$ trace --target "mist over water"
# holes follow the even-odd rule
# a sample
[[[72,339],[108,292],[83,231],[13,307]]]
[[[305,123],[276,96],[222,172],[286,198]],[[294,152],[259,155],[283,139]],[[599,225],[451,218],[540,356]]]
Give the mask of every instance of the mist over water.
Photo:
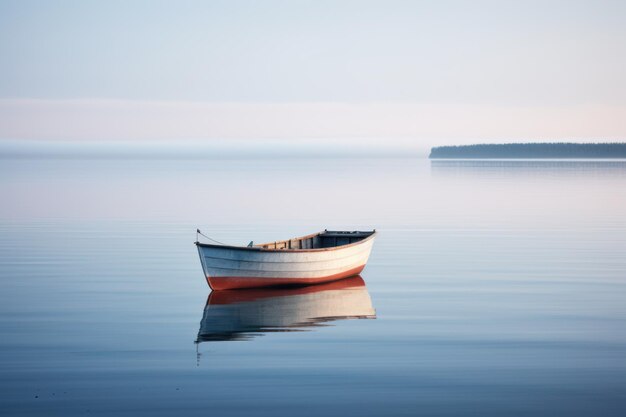
[[[96,141],[64,140],[0,140],[0,159],[11,158],[51,158],[74,159],[120,159],[143,160],[165,159],[240,160],[244,159],[321,158],[337,159],[335,158],[407,157],[426,156],[429,151],[425,145],[416,145],[412,140],[395,138],[383,142],[373,138],[362,138],[356,137],[336,139],[329,138],[267,139],[254,138],[242,139],[229,139],[179,140],[104,140]]]
[[[430,161],[418,158],[202,158],[3,158],[0,167],[0,310],[0,413],[8,415],[134,415],[138,413],[230,416],[350,414],[369,415],[587,415],[622,416],[626,409],[626,161]],[[365,286],[321,289],[312,293],[274,293],[207,304],[209,293],[193,243],[197,226],[218,241],[234,244],[289,238],[325,229],[376,229],[380,232],[362,278]],[[195,342],[216,329],[237,336],[230,340]]]

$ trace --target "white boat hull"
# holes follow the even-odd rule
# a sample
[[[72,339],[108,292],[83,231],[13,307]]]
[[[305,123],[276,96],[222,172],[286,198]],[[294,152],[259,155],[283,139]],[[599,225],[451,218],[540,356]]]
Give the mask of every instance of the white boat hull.
[[[277,285],[303,285],[327,282],[359,274],[365,267],[372,249],[374,234],[364,239],[350,244],[328,248],[300,249],[267,249],[263,247],[238,247],[217,245],[197,244],[203,270],[209,286],[213,289],[218,290],[272,286]]]

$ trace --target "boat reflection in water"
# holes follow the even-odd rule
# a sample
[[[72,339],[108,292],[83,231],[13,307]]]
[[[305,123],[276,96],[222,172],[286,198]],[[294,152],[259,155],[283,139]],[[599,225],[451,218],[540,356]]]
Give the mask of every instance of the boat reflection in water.
[[[370,296],[363,280],[359,275],[325,284],[293,288],[266,288],[239,290],[214,291],[210,294],[205,308],[196,343],[211,341],[248,340],[255,336],[268,332],[301,331],[330,321],[346,319],[372,319],[376,317]]]

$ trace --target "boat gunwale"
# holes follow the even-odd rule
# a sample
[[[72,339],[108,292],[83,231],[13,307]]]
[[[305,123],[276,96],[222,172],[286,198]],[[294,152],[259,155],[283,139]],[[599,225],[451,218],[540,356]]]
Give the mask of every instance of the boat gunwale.
[[[235,250],[264,252],[289,253],[321,252],[345,249],[346,248],[353,247],[373,239],[377,233],[375,229],[364,233],[372,233],[363,239],[349,244],[324,248],[298,249],[293,248],[289,249],[281,248],[282,249],[269,248],[265,248],[258,246],[245,246],[225,245],[204,243],[197,241],[193,243],[199,247],[232,249]],[[297,240],[311,238],[319,235],[328,231],[324,231],[295,238],[275,242],[282,242],[289,240]],[[273,242],[269,242],[260,245],[275,243]]]

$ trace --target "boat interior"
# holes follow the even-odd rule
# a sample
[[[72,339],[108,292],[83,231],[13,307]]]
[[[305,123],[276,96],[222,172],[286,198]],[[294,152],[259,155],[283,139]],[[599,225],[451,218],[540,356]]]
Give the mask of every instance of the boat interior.
[[[326,230],[318,233],[301,237],[285,240],[254,245],[255,247],[259,247],[265,249],[316,249],[336,247],[351,244],[367,238],[375,233],[375,230],[371,231],[330,231]]]

